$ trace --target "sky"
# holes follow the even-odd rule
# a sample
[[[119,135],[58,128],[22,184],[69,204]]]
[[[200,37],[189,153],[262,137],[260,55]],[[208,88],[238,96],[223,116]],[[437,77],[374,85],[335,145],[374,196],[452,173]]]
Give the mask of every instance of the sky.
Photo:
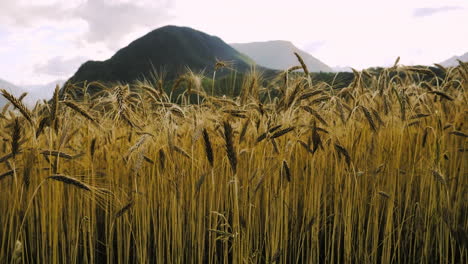
[[[0,0],[0,78],[19,85],[42,84],[61,79],[68,79],[86,60],[105,60],[137,38],[159,27],[167,25],[187,26],[219,37],[228,43],[238,43],[273,40],[288,40],[330,66],[349,66],[359,69],[375,66],[391,66],[397,57],[401,57],[400,63],[407,65],[438,63],[455,55],[461,55],[468,52],[468,0],[291,0],[287,1],[265,0],[238,0],[234,1],[210,0]]]

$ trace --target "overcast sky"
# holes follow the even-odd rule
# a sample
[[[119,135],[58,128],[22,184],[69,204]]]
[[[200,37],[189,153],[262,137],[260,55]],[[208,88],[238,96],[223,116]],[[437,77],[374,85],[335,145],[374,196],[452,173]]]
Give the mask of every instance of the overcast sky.
[[[220,0],[25,0],[0,0],[0,78],[20,85],[45,83],[59,79],[67,79],[76,71],[80,64],[89,59],[104,60],[135,39],[158,27],[170,24],[191,27],[219,37],[229,43],[274,40],[289,40],[330,66],[351,66],[359,69],[374,66],[391,65],[399,55],[403,64],[431,64],[468,52],[468,0],[305,0],[301,1],[249,0],[226,1]]]

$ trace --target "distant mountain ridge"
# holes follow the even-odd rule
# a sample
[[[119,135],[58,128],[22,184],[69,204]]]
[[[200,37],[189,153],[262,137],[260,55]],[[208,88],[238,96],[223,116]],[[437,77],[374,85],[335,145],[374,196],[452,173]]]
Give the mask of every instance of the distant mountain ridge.
[[[61,85],[65,82],[61,80],[56,80],[56,81],[41,85],[17,85],[2,79],[0,79],[0,89],[5,89],[14,95],[14,96],[19,97],[22,93],[26,92],[28,93],[23,100],[26,106],[31,107],[35,105],[38,100],[49,99],[52,95],[55,89],[56,85]],[[2,107],[8,102],[4,97],[0,95],[0,107]]]
[[[240,71],[247,71],[254,62],[246,56],[240,53],[219,38],[187,27],[169,26],[165,26],[152,31],[121,49],[109,59],[104,61],[89,61],[83,64],[69,81],[74,83],[84,81],[122,82],[130,82],[148,75],[154,70],[159,70],[163,69],[166,72],[169,79],[174,78],[185,72],[187,67],[196,72],[204,70],[208,75],[213,71],[217,60],[232,62],[234,68]]]
[[[5,80],[1,79],[0,80],[0,89],[4,89],[6,90],[15,96],[20,96],[23,92],[24,94],[25,90]],[[1,94],[0,96],[0,107],[2,107],[8,103],[8,102]]]
[[[2,79],[0,79],[0,89],[6,89],[6,90],[15,94],[20,94],[25,91],[24,90],[18,86],[17,86],[12,83]]]
[[[28,97],[34,98],[35,100],[50,99],[53,95],[55,89],[57,85],[60,87],[65,83],[65,80],[57,80],[44,84],[38,84],[22,85],[21,87],[28,91]]]
[[[302,57],[310,72],[333,72],[333,69],[308,53],[298,48],[291,42],[282,40],[277,40],[273,41],[258,42],[244,43],[234,43],[230,44],[235,49],[253,59],[258,64],[265,67],[277,70],[284,70],[292,66],[298,65],[297,59],[293,53],[296,52]]]
[[[454,56],[442,62],[440,62],[441,65],[445,67],[454,67],[459,65],[458,59],[459,60],[463,62],[468,62],[468,52],[460,56]]]

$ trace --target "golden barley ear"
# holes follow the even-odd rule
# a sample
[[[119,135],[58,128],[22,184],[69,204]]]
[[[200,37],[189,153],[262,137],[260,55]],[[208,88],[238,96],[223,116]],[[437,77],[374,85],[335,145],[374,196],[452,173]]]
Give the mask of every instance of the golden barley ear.
[[[285,129],[280,130],[274,133],[270,138],[270,139],[274,139],[282,136],[294,130],[296,128],[293,126],[291,127],[289,127]]]
[[[308,106],[303,106],[302,109],[304,109],[304,110],[312,115],[323,124],[323,125],[328,126],[328,124],[322,116],[315,110]]]
[[[91,160],[95,159],[94,158],[94,156],[96,149],[96,144],[97,140],[96,137],[94,137],[91,142],[90,145],[90,152]]]
[[[400,61],[400,57],[399,55],[394,63],[393,68],[395,68],[396,69],[398,65],[398,64]]]
[[[38,156],[37,155],[37,151],[35,150],[31,150],[24,154],[25,155],[24,159],[25,159],[24,163],[23,174],[23,183],[26,188],[26,190],[29,186],[31,181],[31,177],[33,173],[35,164]]]
[[[209,173],[205,173],[201,175],[197,181],[195,185],[195,194],[197,197],[199,193],[202,186],[205,181],[206,177],[208,174]]]
[[[287,181],[290,182],[292,181],[292,178],[289,166],[286,160],[283,160],[282,165],[282,174],[286,176]]]
[[[378,194],[384,198],[386,199],[390,199],[390,195],[387,193],[382,191],[378,191]]]
[[[441,91],[437,91],[436,90],[432,91],[427,92],[433,94],[440,96],[442,98],[450,101],[454,101],[454,98],[446,93]]]
[[[191,157],[185,150],[180,147],[176,145],[174,145],[173,148],[174,151],[180,154],[188,159],[191,159]]]
[[[0,181],[6,178],[6,177],[14,175],[15,171],[16,170],[10,170],[1,174],[0,175]]]
[[[302,69],[303,69],[306,76],[309,76],[309,72],[307,67],[301,56],[296,52],[294,52],[295,57],[296,56],[302,67]]]
[[[239,138],[239,143],[240,143],[244,140],[246,133],[247,132],[250,121],[250,119],[248,119],[243,123],[241,131]]]
[[[372,116],[369,111],[366,107],[361,105],[361,108],[371,128],[375,133],[377,130],[377,128],[374,121]]]
[[[161,149],[158,151],[159,159],[159,165],[162,171],[166,170],[165,169],[166,157],[166,155],[163,149]]]
[[[280,128],[281,128],[281,125],[277,125],[273,127],[272,127],[267,130],[268,131],[263,133],[256,139],[256,143],[258,143],[262,141],[268,137],[271,133],[273,133]]]
[[[316,95],[323,93],[324,91],[320,89],[312,91],[306,91],[302,93],[299,97],[299,99],[300,101],[305,100]]]
[[[233,131],[232,127],[229,123],[229,122],[225,121],[224,123],[223,121],[224,131],[224,135],[226,152],[233,172],[235,175],[237,171],[237,156],[235,148],[233,142]]]
[[[351,158],[348,152],[344,147],[337,143],[334,144],[336,150],[341,157],[342,154],[345,158],[345,161],[348,166],[349,166],[351,162]]]
[[[311,154],[314,154],[312,150],[311,151],[310,146],[301,140],[298,140],[298,142],[305,150]]]
[[[21,101],[14,97],[14,96],[4,89],[0,90],[0,91],[5,98],[18,109],[23,116],[32,124],[33,124],[32,118],[32,114],[26,106]]]
[[[98,124],[97,120],[93,117],[85,110],[78,105],[71,101],[65,101],[64,104],[76,112],[90,121],[97,126],[98,126]]]
[[[50,119],[47,115],[40,120],[40,121],[35,133],[36,137],[36,138],[44,131],[45,127],[50,126]]]
[[[385,124],[377,110],[376,110],[373,108],[371,108],[371,112],[374,119],[375,120],[376,120],[380,127],[381,126],[385,126]]]
[[[445,178],[440,172],[436,170],[433,170],[431,171],[433,176],[436,181],[441,183],[442,185],[447,186],[447,182]]]
[[[317,151],[319,147],[323,150],[324,150],[322,141],[320,136],[318,133],[318,129],[315,122],[314,123],[312,129],[312,146],[313,144],[312,154],[313,154]]]
[[[75,157],[71,155],[64,152],[53,150],[44,150],[40,152],[40,153],[45,156],[53,156],[62,158],[70,160],[74,158],[76,158]]]
[[[343,108],[344,108],[342,103],[340,99],[336,100],[336,108],[341,121],[343,125],[346,124],[346,120],[345,115]]]
[[[28,92],[23,92],[18,98],[19,101],[22,101],[28,94]]]
[[[87,191],[91,191],[91,188],[84,183],[78,180],[68,176],[59,174],[55,174],[46,178],[49,179],[61,182],[65,184],[72,185],[76,187],[77,188]]]
[[[214,159],[212,146],[210,140],[209,135],[205,127],[203,130],[203,135],[205,150],[207,159],[212,167],[213,167]]]
[[[434,62],[434,66],[435,66],[444,72],[444,73],[447,72],[447,67],[446,69],[443,65],[435,63]]]
[[[118,218],[122,216],[133,207],[134,203],[134,200],[132,200],[115,213],[115,217],[113,218]]]
[[[20,151],[21,143],[22,132],[22,128],[20,122],[19,123],[19,118],[15,118],[12,129],[11,136],[11,152],[13,156],[17,155]]]
[[[461,131],[454,130],[455,131],[451,131],[449,134],[461,137],[467,138],[468,136],[468,134],[465,133]]]
[[[59,86],[57,85],[54,92],[53,97],[51,108],[50,117],[49,119],[52,126],[57,132],[58,128],[58,124],[57,119],[59,104]]]

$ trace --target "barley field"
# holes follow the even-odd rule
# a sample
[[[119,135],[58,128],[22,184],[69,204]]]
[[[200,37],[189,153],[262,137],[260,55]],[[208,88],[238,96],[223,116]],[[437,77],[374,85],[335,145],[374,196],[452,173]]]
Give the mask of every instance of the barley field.
[[[354,71],[354,80],[347,88],[339,89],[310,77],[305,66],[294,67],[267,81],[257,72],[244,76],[239,97],[213,96],[201,76],[191,72],[180,77],[170,90],[165,90],[163,80],[142,80],[129,85],[92,83],[71,85],[56,91],[50,101],[38,103],[34,109],[27,109],[22,102],[3,89],[2,94],[11,103],[4,108],[0,117],[1,144],[0,153],[0,263],[442,263],[468,263],[468,140],[467,103],[468,63],[452,68],[437,67],[445,73],[443,79],[427,68],[406,67],[396,64],[377,74],[370,71]],[[99,87],[102,92],[90,94],[87,89],[92,86]]]

